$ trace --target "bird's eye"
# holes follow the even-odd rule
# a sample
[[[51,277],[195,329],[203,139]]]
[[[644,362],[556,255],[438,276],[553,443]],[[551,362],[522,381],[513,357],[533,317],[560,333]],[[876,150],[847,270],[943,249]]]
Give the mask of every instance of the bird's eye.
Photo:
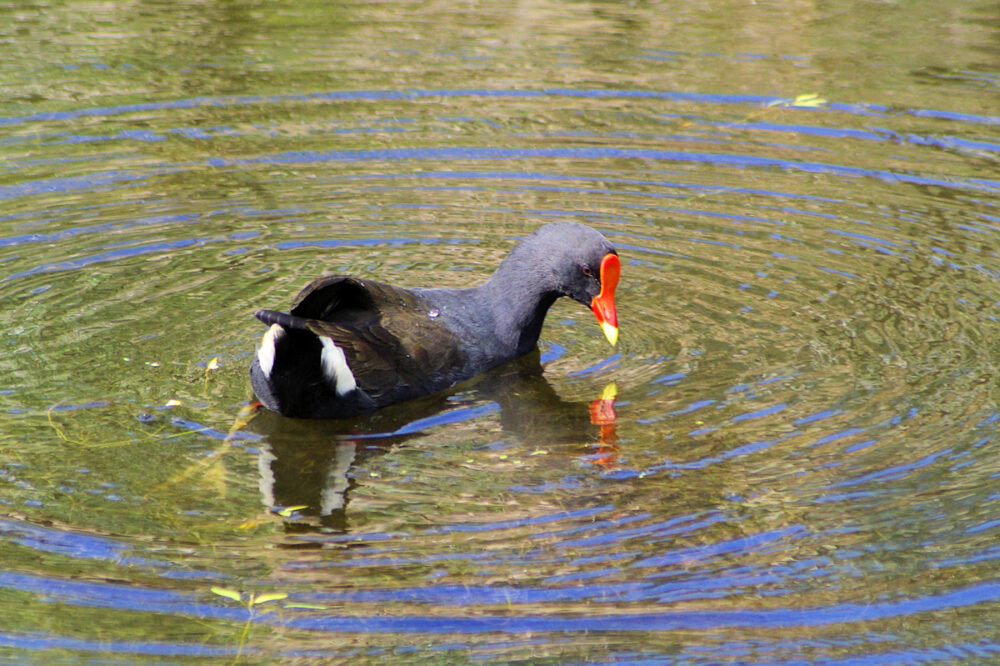
[[[593,276],[593,272],[589,266],[589,265],[584,264],[582,267],[582,271],[585,276],[591,277]]]

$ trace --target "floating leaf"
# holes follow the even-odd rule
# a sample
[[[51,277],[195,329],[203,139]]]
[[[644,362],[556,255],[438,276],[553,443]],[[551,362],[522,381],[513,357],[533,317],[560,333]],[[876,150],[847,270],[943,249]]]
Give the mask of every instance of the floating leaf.
[[[285,599],[289,596],[285,593],[267,593],[254,597],[252,601],[254,605],[266,603]]]
[[[218,357],[214,357],[208,362],[207,367],[207,371],[213,371],[219,369],[219,362]]]
[[[825,105],[827,100],[818,96],[817,94],[812,93],[810,94],[800,94],[792,101],[791,106],[815,108]]]
[[[532,451],[529,455],[530,456],[547,455],[549,451],[541,449],[537,449],[539,450]]]
[[[166,407],[173,407],[181,405],[181,401],[173,398],[168,400],[165,404]]]
[[[300,510],[308,508],[308,505],[296,505],[292,506],[285,507],[277,511],[278,515],[285,517],[290,517],[294,513]]]
[[[815,93],[797,95],[793,100],[783,99],[777,99],[768,103],[767,106],[772,107],[776,106],[785,107],[817,108],[825,105],[829,102]]]
[[[242,603],[242,598],[240,593],[236,591],[220,587],[214,586],[210,588],[212,593]]]

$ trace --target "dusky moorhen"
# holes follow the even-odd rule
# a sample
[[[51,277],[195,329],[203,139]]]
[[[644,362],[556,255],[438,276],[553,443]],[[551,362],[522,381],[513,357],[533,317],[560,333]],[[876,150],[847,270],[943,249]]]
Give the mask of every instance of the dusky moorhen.
[[[519,242],[485,283],[469,289],[427,288],[404,289],[357,277],[334,275],[315,279],[300,292],[289,314],[259,309],[254,315],[270,327],[263,337],[250,371],[253,388],[262,405],[285,416],[307,418],[341,418],[368,412],[393,403],[439,391],[535,349],[546,313],[556,299],[565,295],[592,308],[611,345],[617,343],[617,315],[613,296],[620,275],[620,261],[612,244],[596,230],[578,223],[558,222],[545,225]]]

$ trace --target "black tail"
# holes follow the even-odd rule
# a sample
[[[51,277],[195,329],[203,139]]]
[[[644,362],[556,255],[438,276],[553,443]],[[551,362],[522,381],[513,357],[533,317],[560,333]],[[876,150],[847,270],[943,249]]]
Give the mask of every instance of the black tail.
[[[302,330],[309,330],[309,323],[311,320],[280,312],[262,309],[255,312],[255,317],[264,323],[270,325],[277,324],[287,330],[291,330],[295,329]]]
[[[256,318],[270,326],[278,325],[282,330],[271,329],[265,333],[250,372],[253,389],[258,398],[267,408],[287,416],[317,418],[340,418],[374,410],[377,405],[369,395],[358,387],[343,395],[336,392],[336,376],[331,377],[323,361],[324,346],[318,334],[309,328],[318,321],[270,310],[260,310],[255,313]]]

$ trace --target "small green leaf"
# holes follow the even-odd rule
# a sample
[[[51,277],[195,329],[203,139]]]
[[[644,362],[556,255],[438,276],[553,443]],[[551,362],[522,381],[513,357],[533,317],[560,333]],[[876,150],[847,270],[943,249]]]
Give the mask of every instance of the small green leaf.
[[[241,594],[239,592],[225,588],[213,586],[210,589],[212,593],[238,602],[242,602]]]
[[[256,605],[284,599],[289,596],[285,593],[267,593],[254,597],[253,602]]]

